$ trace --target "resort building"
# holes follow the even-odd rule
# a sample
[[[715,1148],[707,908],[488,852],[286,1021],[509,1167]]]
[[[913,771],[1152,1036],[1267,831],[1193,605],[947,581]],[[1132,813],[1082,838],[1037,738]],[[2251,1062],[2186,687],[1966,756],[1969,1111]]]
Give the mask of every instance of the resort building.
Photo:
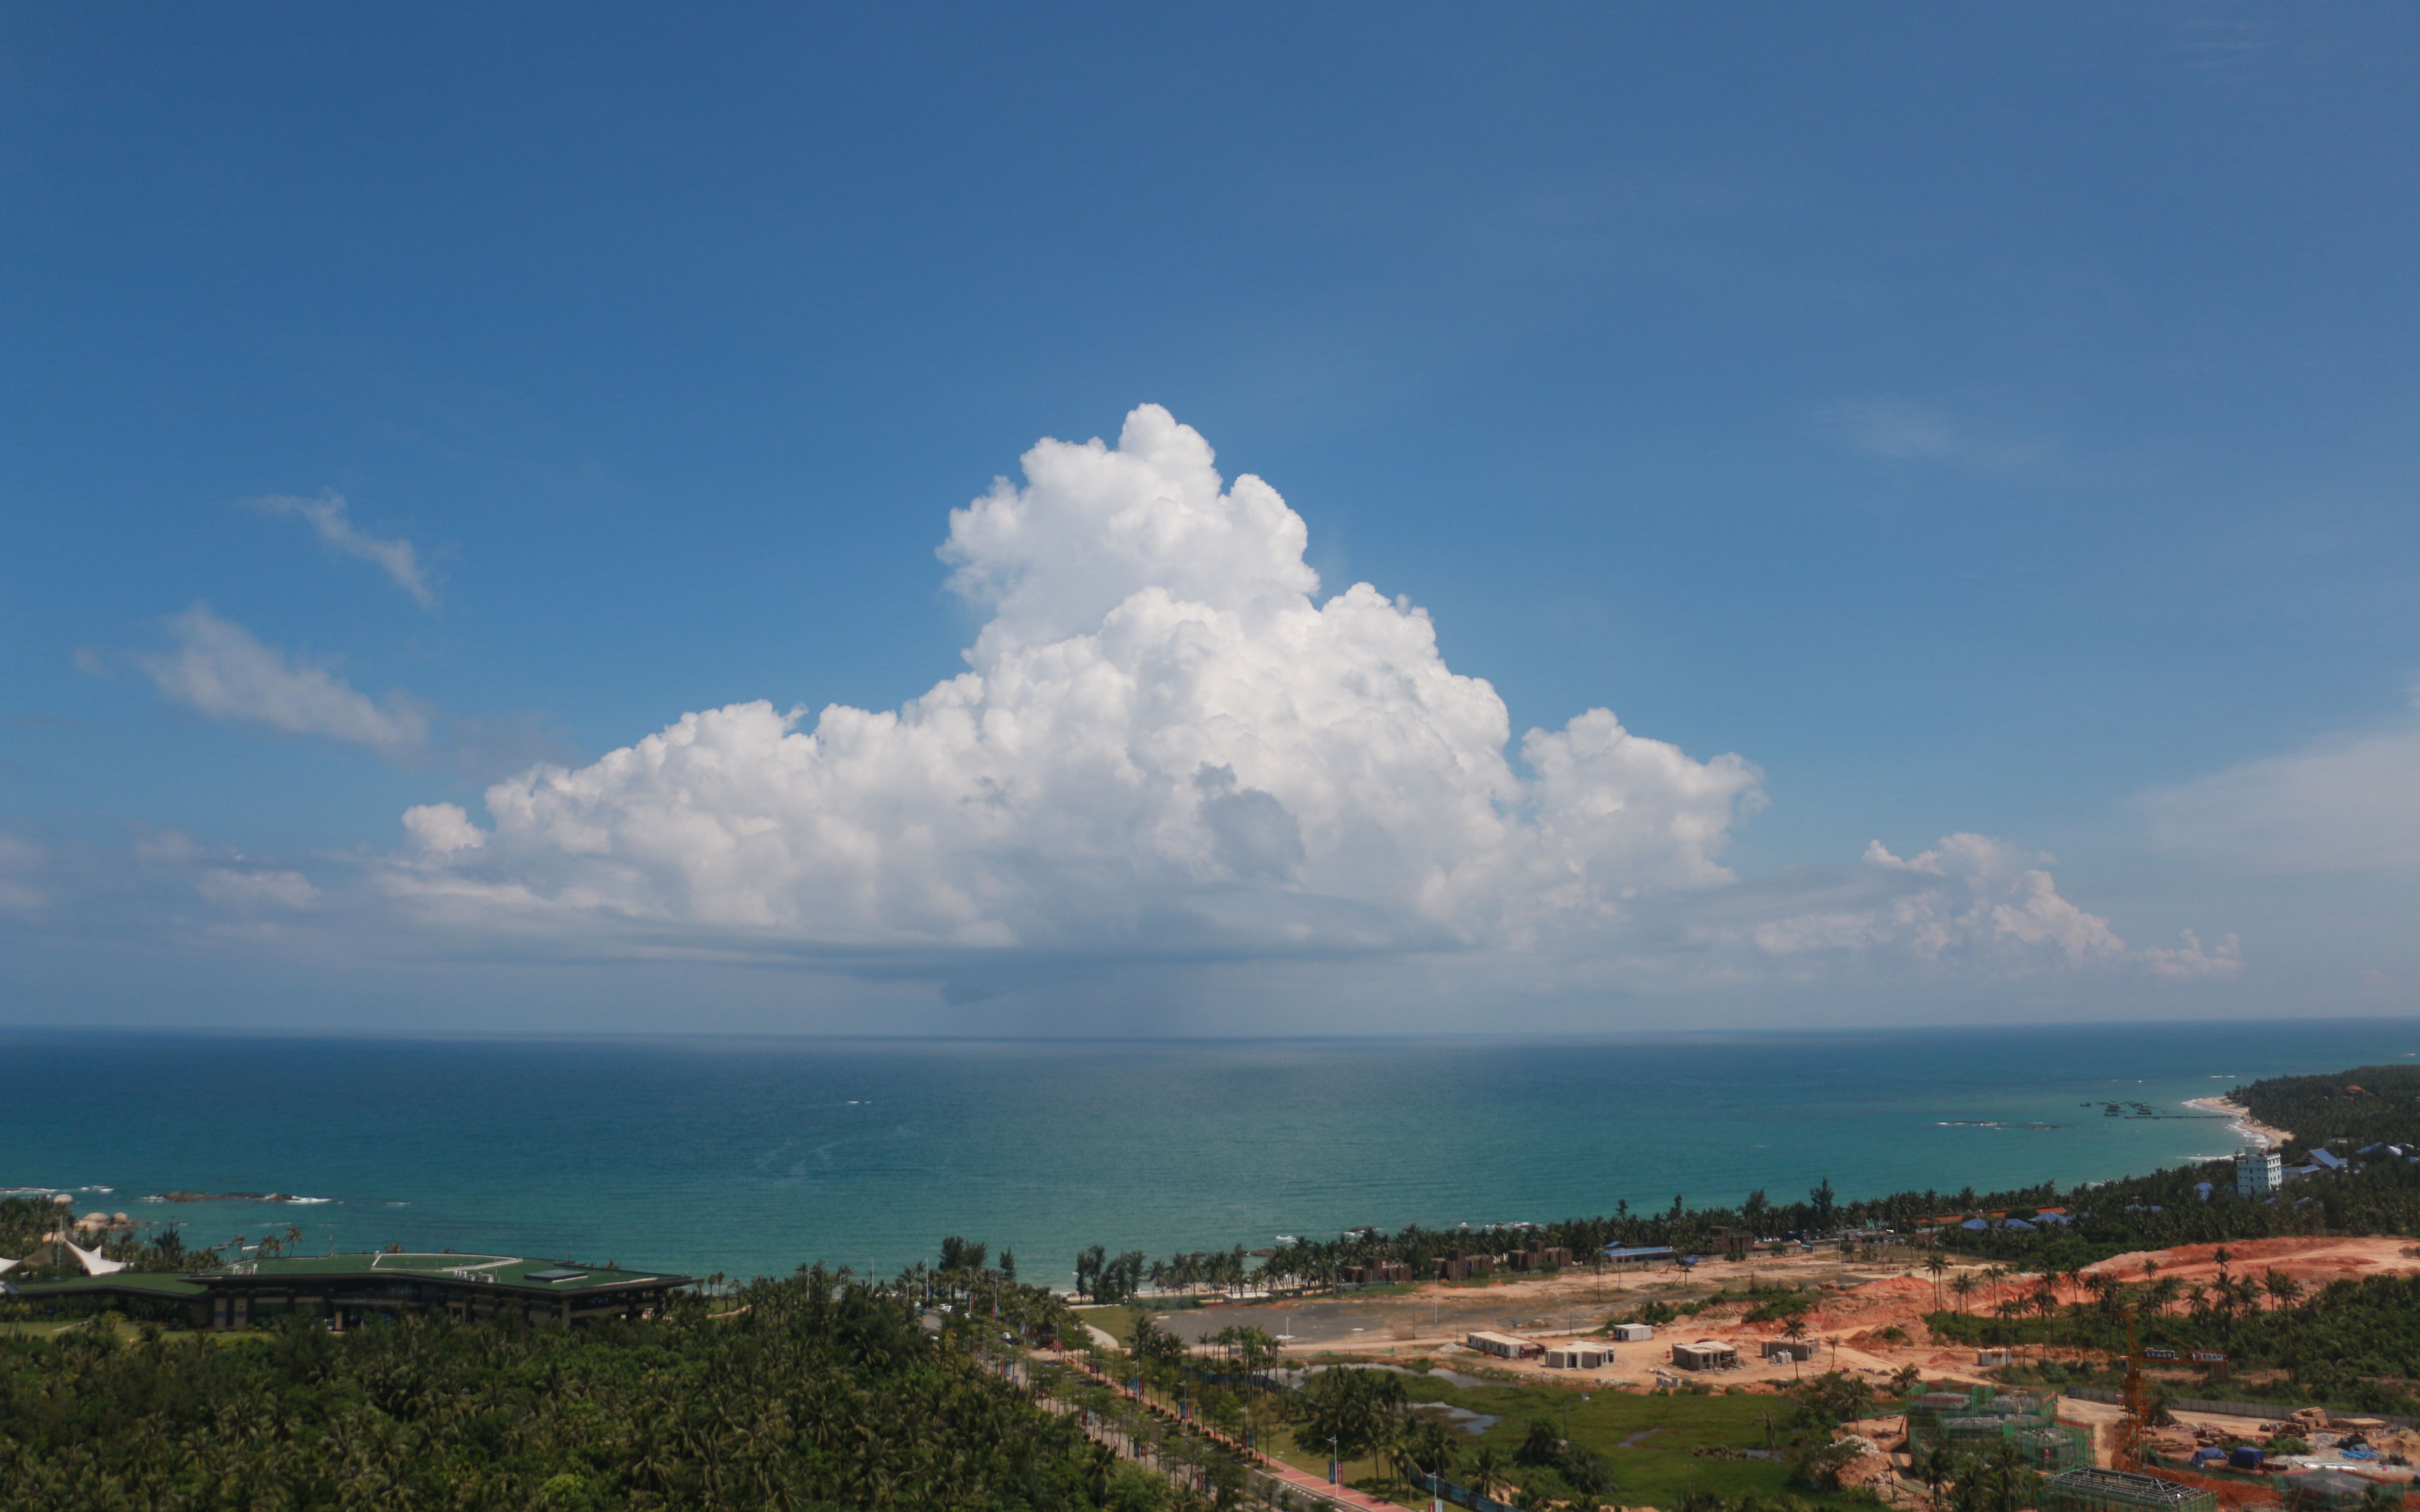
[[[1466,1280],[1492,1273],[1496,1263],[1493,1256],[1470,1255],[1437,1258],[1435,1262],[1437,1281],[1451,1282]]]
[[[2045,1478],[2038,1498],[2040,1512],[2216,1512],[2217,1502],[2213,1492],[2150,1475],[2081,1466]]]
[[[1697,1342],[1672,1345],[1670,1353],[1673,1364],[1680,1368],[1698,1371],[1737,1368],[1740,1363],[1737,1350],[1731,1345],[1715,1341],[1701,1340]]]
[[[2248,1198],[2270,1196],[2281,1190],[2284,1183],[2281,1156],[2274,1149],[2249,1149],[2235,1156],[2235,1181],[2237,1196]]]
[[[1370,1285],[1406,1283],[1412,1281],[1412,1269],[1408,1263],[1392,1261],[1373,1261],[1345,1267],[1342,1273],[1343,1278],[1348,1284]]]
[[[104,1307],[115,1308],[132,1317],[180,1322],[197,1328],[207,1323],[207,1289],[180,1276],[156,1273],[138,1273],[123,1270],[91,1276],[44,1281],[0,1282],[0,1298],[24,1303],[40,1311],[70,1310],[79,1312]]]
[[[56,1282],[22,1283],[12,1288],[21,1300],[39,1305],[138,1303],[182,1315],[193,1326],[233,1330],[291,1316],[315,1319],[338,1332],[372,1322],[438,1312],[463,1321],[515,1316],[527,1322],[569,1325],[600,1319],[649,1318],[660,1313],[673,1291],[692,1284],[690,1276],[539,1259],[479,1255],[380,1253],[254,1260],[178,1276],[128,1272]]]
[[[1516,1360],[1543,1355],[1545,1347],[1534,1341],[1500,1333],[1482,1331],[1467,1335],[1465,1342],[1468,1349],[1501,1358]]]

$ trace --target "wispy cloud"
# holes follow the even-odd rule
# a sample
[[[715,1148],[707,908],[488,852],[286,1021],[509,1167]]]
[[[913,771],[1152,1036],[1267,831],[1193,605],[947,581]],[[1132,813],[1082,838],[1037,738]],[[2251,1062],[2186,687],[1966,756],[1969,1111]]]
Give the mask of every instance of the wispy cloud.
[[[240,870],[218,866],[203,872],[194,880],[194,890],[205,900],[233,909],[249,910],[271,906],[290,909],[307,909],[316,903],[321,893],[312,882],[297,872],[277,870]]]
[[[2176,54],[2188,69],[2212,79],[2232,77],[2249,71],[2275,44],[2277,38],[2267,15],[2231,6],[2187,17],[2180,27],[2174,45]]]
[[[1868,398],[1839,401],[1821,408],[1815,416],[1818,432],[1845,450],[1887,460],[1934,462],[1998,470],[2020,468],[2041,460],[2055,449],[2048,440],[1991,434],[1962,422],[1933,406],[1898,398]]]
[[[373,563],[425,609],[436,609],[439,599],[414,545],[403,538],[382,539],[360,530],[350,520],[345,497],[328,490],[316,499],[288,496],[272,496],[248,501],[248,507],[274,516],[299,517],[307,521],[324,543],[341,553]]]
[[[2412,718],[2399,729],[2335,737],[2300,752],[2247,762],[2178,785],[2152,790],[2136,798],[2155,845],[2174,855],[2259,872],[2308,872],[2420,865],[2420,689],[2414,689]]]
[[[391,691],[382,702],[371,699],[328,670],[301,663],[259,640],[242,625],[217,616],[203,603],[167,620],[174,647],[164,652],[137,654],[133,659],[163,696],[215,719],[255,722],[291,734],[317,735],[365,746],[390,761],[410,764],[425,756],[430,737],[430,709],[408,695]]]

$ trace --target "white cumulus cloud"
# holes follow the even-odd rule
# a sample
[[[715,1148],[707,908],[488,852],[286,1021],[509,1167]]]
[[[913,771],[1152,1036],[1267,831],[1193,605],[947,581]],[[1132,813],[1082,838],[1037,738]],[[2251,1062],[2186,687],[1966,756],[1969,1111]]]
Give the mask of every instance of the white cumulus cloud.
[[[1261,478],[1222,479],[1207,442],[1157,406],[1130,413],[1116,443],[1042,440],[1023,457],[1023,473],[953,514],[941,551],[954,591],[986,615],[958,672],[894,710],[787,708],[765,700],[701,710],[586,765],[540,764],[486,790],[484,816],[443,802],[406,811],[407,844],[375,876],[387,899],[430,925],[564,938],[570,949],[819,961],[853,972],[933,979],[975,995],[1095,964],[1267,961],[1425,952],[1396,971],[1428,975],[1447,952],[1487,977],[1524,969],[1543,992],[1851,980],[1913,970],[1995,980],[2083,970],[2195,980],[2236,972],[2237,942],[2133,949],[2099,916],[2060,896],[2044,857],[1981,835],[1954,834],[1906,859],[1875,843],[1861,865],[1738,882],[1721,861],[1733,825],[1762,801],[1759,770],[1736,754],[1703,759],[1630,730],[1602,707],[1518,736],[1494,687],[1446,665],[1427,613],[1364,582],[1328,595],[1305,560],[1305,521]]]
[[[2211,951],[2188,930],[2180,948],[2130,948],[2106,919],[2060,895],[2044,856],[1984,835],[1957,832],[1913,856],[1901,857],[1878,841],[1869,843],[1859,873],[1823,874],[1792,887],[1768,887],[1713,909],[1689,931],[1692,941],[1711,950],[1715,971],[1738,975],[1752,961],[1797,977],[1854,960],[1871,965],[1901,964],[1995,977],[2024,977],[2045,971],[2120,970],[2180,980],[2226,979],[2241,970],[2240,944],[2231,933]]]
[[[701,711],[586,766],[540,765],[487,791],[489,831],[439,808],[411,810],[421,864],[397,869],[388,885],[427,906],[751,932],[843,949],[995,949],[1163,955],[1529,944],[1613,919],[1635,896],[1729,882],[1718,857],[1736,815],[1759,799],[1758,771],[1735,754],[1702,760],[1629,731],[1602,708],[1522,737],[1523,773],[1508,758],[1510,715],[1491,685],[1447,667],[1426,612],[1361,583],[1326,599],[1304,559],[1305,523],[1265,482],[1247,474],[1224,485],[1204,439],[1156,406],[1129,414],[1116,444],[1043,440],[1023,458],[1024,476],[954,512],[943,554],[954,591],[989,612],[959,673],[892,712],[830,705],[813,717],[763,701]]]
[[[381,702],[364,695],[328,670],[299,663],[199,603],[167,621],[174,649],[136,656],[135,660],[163,696],[216,719],[254,721],[287,733],[318,735],[365,746],[392,760],[414,760],[426,750],[431,731],[428,713],[413,700],[394,692]]]
[[[401,818],[405,827],[426,851],[442,856],[482,845],[486,837],[461,807],[451,802],[408,808]]]
[[[2059,895],[2042,858],[1987,836],[1961,833],[1944,837],[1933,848],[1903,859],[1875,841],[1867,848],[1868,887],[1849,888],[1826,906],[1754,919],[1736,929],[1769,957],[1791,957],[1831,952],[1878,952],[1927,962],[1983,962],[1995,966],[2085,965],[2121,959],[2127,950],[2105,918],[2084,911]]]
[[[2206,950],[2197,933],[2189,928],[2179,932],[2183,944],[2176,948],[2146,947],[2139,952],[2146,964],[2155,975],[2174,980],[2186,980],[2232,977],[2242,970],[2241,942],[2233,932],[2225,934],[2214,949]]]
[[[267,514],[299,517],[308,522],[323,543],[338,552],[372,563],[425,609],[435,609],[439,598],[414,546],[406,538],[383,539],[362,531],[350,521],[347,501],[342,495],[329,490],[317,499],[276,495],[250,501],[250,506]]]
[[[1906,942],[1923,954],[1986,945],[2055,951],[2071,965],[2121,955],[2126,949],[2104,918],[2087,913],[2058,895],[2044,856],[2020,852],[1991,837],[1962,832],[1945,837],[1933,848],[1903,861],[1877,841],[1869,842],[1866,862],[1882,869],[1943,879],[1944,886],[1923,887],[1903,897],[1893,912],[1906,928]]]

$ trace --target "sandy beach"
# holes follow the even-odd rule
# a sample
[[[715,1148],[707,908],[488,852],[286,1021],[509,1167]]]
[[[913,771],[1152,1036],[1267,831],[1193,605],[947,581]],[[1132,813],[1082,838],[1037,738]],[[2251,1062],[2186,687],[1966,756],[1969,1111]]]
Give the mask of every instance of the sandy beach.
[[[2282,1146],[2291,1137],[2290,1132],[2266,1125],[2254,1119],[2247,1109],[2225,1097],[2211,1097],[2189,1100],[2185,1105],[2204,1111],[2221,1114],[2233,1120],[2231,1127],[2247,1142],[2267,1149]]]

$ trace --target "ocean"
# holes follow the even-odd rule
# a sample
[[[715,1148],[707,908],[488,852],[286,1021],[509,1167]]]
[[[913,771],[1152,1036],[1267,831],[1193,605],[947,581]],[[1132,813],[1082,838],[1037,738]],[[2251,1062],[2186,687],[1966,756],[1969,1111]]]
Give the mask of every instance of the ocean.
[[[1656,1036],[1580,1041],[1353,1040],[1114,1042],[843,1041],[813,1039],[366,1040],[29,1031],[0,1032],[0,1187],[72,1191],[78,1211],[122,1211],[145,1225],[178,1222],[196,1246],[300,1227],[302,1250],[443,1247],[739,1276],[784,1273],[811,1259],[887,1273],[935,1254],[945,1233],[1014,1249],[1023,1279],[1065,1286],[1081,1245],[1163,1255],[1374,1227],[1546,1220],[1614,1210],[1735,1202],[1754,1187],[1787,1201],[1827,1179],[1843,1198],[1909,1188],[1950,1191],[2107,1178],[2233,1150],[2229,1125],[2182,1106],[2253,1078],[2399,1060],[2420,1055],[2420,1023],[2363,1021]],[[147,1200],[170,1192],[292,1194],[297,1202]],[[2158,1117],[2106,1117],[2110,1100],[2148,1104]]]

